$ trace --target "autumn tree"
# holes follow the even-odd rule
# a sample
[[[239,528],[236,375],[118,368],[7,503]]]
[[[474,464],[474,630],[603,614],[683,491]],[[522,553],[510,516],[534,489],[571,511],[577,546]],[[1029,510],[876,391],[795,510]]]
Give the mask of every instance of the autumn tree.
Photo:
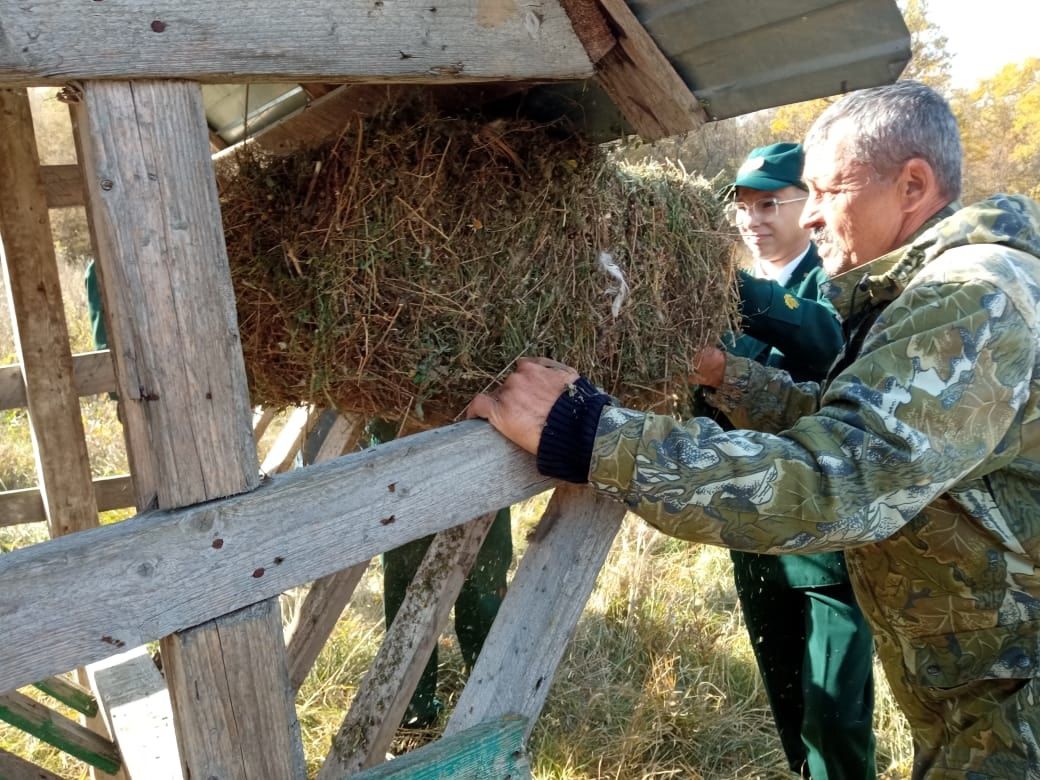
[[[899,6],[910,34],[912,57],[901,75],[902,79],[917,80],[930,86],[942,94],[949,93],[951,56],[947,49],[948,42],[939,27],[928,19],[928,0],[900,0]],[[771,126],[772,132],[777,140],[803,140],[812,122],[838,97],[829,97],[783,106],[775,110]]]
[[[961,125],[964,150],[964,202],[970,202],[995,192],[1015,192],[1040,197],[1040,58],[1030,58],[1019,64],[1008,64],[992,77],[979,82],[974,90],[957,94],[952,105]]]

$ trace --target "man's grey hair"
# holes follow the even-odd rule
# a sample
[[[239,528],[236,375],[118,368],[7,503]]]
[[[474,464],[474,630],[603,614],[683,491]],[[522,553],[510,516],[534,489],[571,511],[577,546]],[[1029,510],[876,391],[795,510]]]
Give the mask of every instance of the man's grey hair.
[[[931,88],[916,81],[901,81],[891,85],[861,90],[848,94],[827,108],[810,128],[805,141],[806,149],[825,143],[835,125],[847,119],[853,130],[847,138],[849,149],[856,160],[868,164],[880,175],[890,175],[912,158],[923,158],[932,168],[942,193],[951,201],[960,198],[962,153],[958,125],[946,100]]]

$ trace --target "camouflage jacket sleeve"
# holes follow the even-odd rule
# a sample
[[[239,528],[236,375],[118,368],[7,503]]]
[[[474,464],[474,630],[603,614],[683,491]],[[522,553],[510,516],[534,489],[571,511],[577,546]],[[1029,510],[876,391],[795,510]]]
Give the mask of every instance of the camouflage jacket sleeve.
[[[859,357],[826,389],[820,410],[777,435],[741,430],[724,432],[711,421],[698,417],[682,426],[672,418],[610,407],[601,414],[590,469],[590,481],[600,490],[624,500],[637,513],[668,535],[745,550],[772,553],[834,550],[879,541],[892,535],[934,498],[966,477],[978,477],[1014,458],[1021,446],[1021,422],[1035,360],[1036,322],[1035,286],[998,249],[990,247],[991,268],[981,272],[977,255],[958,266],[954,249],[936,260],[891,303],[872,328]]]
[[[796,383],[788,373],[780,369],[763,365],[749,358],[727,355],[722,384],[713,390],[705,389],[705,398],[709,404],[723,412],[735,427],[770,433],[778,433],[792,426],[801,418],[819,409],[820,386],[811,382]]]

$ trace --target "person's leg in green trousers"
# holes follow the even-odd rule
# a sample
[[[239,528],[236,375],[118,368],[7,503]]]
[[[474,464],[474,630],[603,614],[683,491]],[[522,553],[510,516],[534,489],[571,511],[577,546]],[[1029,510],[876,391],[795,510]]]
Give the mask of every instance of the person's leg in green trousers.
[[[876,778],[875,757],[875,741],[872,728],[873,696],[873,644],[872,637],[855,602],[851,586],[846,584],[807,589],[807,644],[802,676],[804,700],[804,715],[802,733],[810,776],[814,778]]]
[[[738,591],[752,644],[785,754],[792,770],[815,780],[875,779],[875,744],[871,720],[873,701],[872,664],[873,642],[848,584],[801,588],[785,587],[772,583],[755,587],[746,582]]]

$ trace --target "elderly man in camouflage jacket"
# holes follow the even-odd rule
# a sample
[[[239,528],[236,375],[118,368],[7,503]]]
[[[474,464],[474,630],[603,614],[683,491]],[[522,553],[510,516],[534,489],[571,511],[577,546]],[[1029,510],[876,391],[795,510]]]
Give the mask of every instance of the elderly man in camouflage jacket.
[[[476,397],[469,414],[486,418],[508,438],[536,455],[543,474],[592,485],[622,500],[660,530],[677,537],[752,551],[794,553],[844,549],[858,600],[872,628],[891,687],[911,726],[915,745],[914,777],[1040,778],[1040,243],[1040,206],[1024,197],[997,196],[955,212],[951,205],[959,196],[960,148],[956,122],[943,98],[921,84],[904,82],[850,94],[827,109],[807,136],[805,178],[810,194],[801,222],[812,230],[826,269],[833,274],[833,299],[846,329],[847,348],[822,386],[800,384],[750,361],[708,355],[698,370],[718,381],[717,404],[747,429],[724,432],[704,417],[681,424],[667,417],[620,408],[572,369],[543,359],[525,360],[493,395]]]

